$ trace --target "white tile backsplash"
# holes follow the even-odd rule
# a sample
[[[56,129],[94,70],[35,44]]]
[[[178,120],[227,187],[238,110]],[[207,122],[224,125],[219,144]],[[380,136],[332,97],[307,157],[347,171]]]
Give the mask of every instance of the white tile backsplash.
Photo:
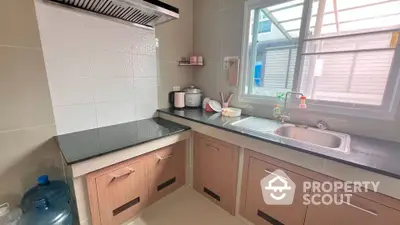
[[[100,102],[121,101],[129,101],[129,100],[133,101],[134,97],[134,91],[133,78],[93,78],[94,92],[94,98],[95,102]]]
[[[141,29],[107,20],[99,17],[45,4],[40,0],[35,0],[36,11],[50,89],[58,133],[61,134],[148,118],[153,116],[158,106],[157,96],[157,74],[156,43],[154,31]]]
[[[93,103],[93,95],[92,86],[90,78],[72,77],[53,76],[48,79],[53,105],[54,106],[73,105],[80,104]]]
[[[99,50],[97,51],[93,51],[93,55],[90,56],[91,73],[92,77],[133,77],[133,70],[134,64],[132,63],[131,54],[126,52],[113,51],[109,50]]]
[[[97,116],[98,124],[99,127],[107,126],[121,123],[125,123],[130,121],[134,121],[136,117],[135,116],[135,108],[137,104],[133,101],[129,101],[127,102],[115,102],[97,103],[95,104]]]
[[[138,120],[149,118],[154,116],[155,111],[156,112],[158,106],[158,102],[157,95],[155,100],[152,99],[152,100],[144,98],[141,99],[141,98],[135,100],[135,118]]]
[[[143,119],[148,118],[153,116],[158,106],[158,93],[157,78],[135,78],[134,83],[134,88],[136,108],[135,111],[137,119]]]
[[[50,57],[51,53],[47,53],[56,50],[52,49],[43,47],[45,61],[47,76],[50,77],[54,77],[58,76],[61,77],[90,77],[90,69],[89,62],[88,58],[83,57],[79,56],[65,56],[68,54],[61,51],[56,52],[61,56],[54,57]]]
[[[91,16],[85,16],[86,29],[88,41],[88,47],[95,49],[118,51],[130,52],[134,45],[135,40],[132,29],[135,30],[139,29],[102,18]]]
[[[142,98],[150,99],[154,99],[157,95],[157,78],[137,78],[135,79],[134,80],[134,93],[135,99]]]
[[[54,113],[57,130],[57,134],[62,134],[80,131],[90,129],[96,128],[97,126],[96,111],[93,103],[88,104],[82,104],[70,106],[53,106]]]
[[[85,41],[87,40],[86,31],[86,22],[79,23],[79,21],[86,21],[85,15],[76,11],[67,10],[61,7],[54,7],[54,5],[48,4],[41,4],[40,0],[36,0],[35,4],[37,11],[37,17],[40,22],[40,34],[42,42],[44,42],[49,46],[61,48],[78,47],[82,47],[86,45]],[[55,23],[57,26],[56,28]]]
[[[157,64],[156,57],[155,57],[151,55],[133,55],[132,57],[134,68],[134,78],[149,77],[153,78],[157,77]]]
[[[133,45],[133,52],[138,54],[145,55],[156,55],[156,50],[155,33],[153,32],[147,32],[143,30],[138,31],[140,32],[134,33],[133,32],[133,37],[135,41]]]

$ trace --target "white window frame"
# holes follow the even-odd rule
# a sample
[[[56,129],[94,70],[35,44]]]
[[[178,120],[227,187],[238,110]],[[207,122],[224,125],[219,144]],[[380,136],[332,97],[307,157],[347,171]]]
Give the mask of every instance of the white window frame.
[[[386,120],[393,120],[395,116],[400,100],[400,44],[398,43],[395,49],[392,66],[389,73],[387,85],[383,97],[381,106],[377,106],[362,104],[356,104],[340,102],[307,99],[308,111],[313,111],[332,114],[347,115],[358,117],[370,118]],[[242,54],[242,64],[240,73],[239,98],[240,102],[262,105],[272,106],[278,102],[275,97],[246,94],[246,81],[248,78],[249,59],[248,54],[251,47],[249,44],[249,38],[251,10],[259,8],[263,8],[287,2],[290,0],[277,0],[273,1],[261,0],[249,0],[245,2],[243,31]],[[292,91],[296,91],[300,90],[300,76],[302,69],[302,56],[306,33],[311,17],[312,0],[304,0],[300,33],[298,40],[298,47],[296,61],[295,71],[293,79],[293,87]]]

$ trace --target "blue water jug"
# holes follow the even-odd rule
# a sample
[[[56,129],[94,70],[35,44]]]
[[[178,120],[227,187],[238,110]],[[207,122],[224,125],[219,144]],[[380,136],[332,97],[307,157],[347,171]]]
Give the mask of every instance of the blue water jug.
[[[72,225],[73,217],[71,210],[70,192],[66,183],[62,181],[49,181],[47,174],[38,178],[38,185],[27,191],[24,195],[21,203],[21,207],[24,213],[18,225]]]

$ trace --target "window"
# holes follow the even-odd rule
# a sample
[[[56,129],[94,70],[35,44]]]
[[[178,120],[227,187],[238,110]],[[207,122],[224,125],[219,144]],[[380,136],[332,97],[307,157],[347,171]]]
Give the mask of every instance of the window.
[[[309,110],[327,111],[334,113],[354,114],[371,117],[392,117],[399,101],[400,95],[396,90],[400,88],[397,84],[400,76],[400,47],[399,43],[400,29],[400,0],[364,0],[360,1],[338,0],[294,0],[272,5],[269,1],[251,1],[246,2],[245,21],[245,30],[243,48],[243,62],[240,97],[242,101],[265,104],[274,104],[278,94],[290,91],[300,91],[308,97]],[[264,21],[271,22],[269,33],[259,32],[265,28]]]

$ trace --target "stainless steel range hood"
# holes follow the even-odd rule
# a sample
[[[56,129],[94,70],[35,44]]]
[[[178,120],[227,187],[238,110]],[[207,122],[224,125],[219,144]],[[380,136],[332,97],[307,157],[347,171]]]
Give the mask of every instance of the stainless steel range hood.
[[[161,24],[179,18],[179,9],[158,0],[44,0],[48,2],[57,3],[60,5],[67,6],[76,9],[80,9],[89,12],[108,17],[118,21],[135,25],[147,28],[154,28],[155,25]]]

